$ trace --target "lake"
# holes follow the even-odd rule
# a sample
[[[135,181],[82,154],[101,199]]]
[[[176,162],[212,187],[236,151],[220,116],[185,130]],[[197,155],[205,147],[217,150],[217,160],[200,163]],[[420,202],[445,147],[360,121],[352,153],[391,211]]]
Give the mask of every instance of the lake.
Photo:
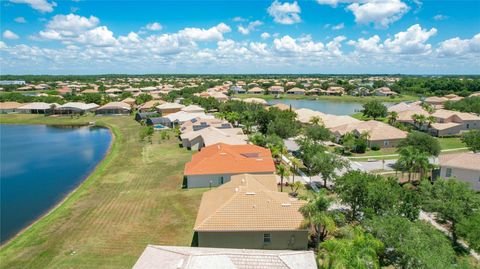
[[[307,100],[285,99],[274,99],[266,101],[271,105],[282,103],[287,105],[291,105],[295,109],[305,108],[329,114],[338,115],[349,115],[357,113],[359,110],[363,109],[362,107],[363,103],[351,102],[343,102],[324,100]],[[383,103],[388,106],[394,103]]]
[[[33,222],[53,207],[82,182],[104,157],[108,150],[112,137],[110,131],[105,128],[84,126],[84,127],[33,125],[0,125],[0,218],[0,237],[1,243],[9,239],[21,230]]]

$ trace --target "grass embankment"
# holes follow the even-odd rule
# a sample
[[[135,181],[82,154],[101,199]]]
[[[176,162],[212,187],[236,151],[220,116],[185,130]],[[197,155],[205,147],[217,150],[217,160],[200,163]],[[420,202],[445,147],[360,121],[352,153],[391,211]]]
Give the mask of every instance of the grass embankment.
[[[377,100],[381,102],[390,102],[415,101],[419,99],[419,97],[409,95],[405,95],[394,97],[395,98],[376,96],[367,96],[363,97],[346,95],[342,96],[327,96],[319,95],[321,96],[313,95],[303,95],[285,94],[280,95],[280,99],[285,99],[308,100],[323,100],[337,102],[358,102],[362,103],[367,102],[373,100]],[[277,95],[270,94],[266,95],[258,94],[235,94],[234,97],[244,99],[253,97],[268,100],[276,99],[275,96]]]
[[[0,123],[41,124],[84,124],[95,120],[98,125],[109,126],[115,137],[110,152],[93,173],[60,205],[21,234],[0,249],[1,268],[131,268],[147,244],[180,245],[190,245],[193,234],[192,230],[202,193],[206,189],[181,190],[184,163],[190,160],[191,153],[178,147],[178,141],[172,134],[169,140],[161,142],[158,133],[153,136],[153,145],[139,142],[139,125],[130,117],[98,117],[88,116],[77,119],[48,117],[31,115],[1,115]]]

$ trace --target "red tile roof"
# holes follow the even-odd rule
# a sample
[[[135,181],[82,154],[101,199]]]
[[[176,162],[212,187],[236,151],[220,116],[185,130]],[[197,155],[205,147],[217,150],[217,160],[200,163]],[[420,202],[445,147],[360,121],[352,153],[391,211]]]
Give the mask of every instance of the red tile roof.
[[[184,175],[221,174],[254,173],[275,173],[275,168],[274,163],[269,149],[264,148],[254,145],[230,145],[222,143],[218,143],[204,148],[199,152],[192,156],[192,160],[185,165]]]

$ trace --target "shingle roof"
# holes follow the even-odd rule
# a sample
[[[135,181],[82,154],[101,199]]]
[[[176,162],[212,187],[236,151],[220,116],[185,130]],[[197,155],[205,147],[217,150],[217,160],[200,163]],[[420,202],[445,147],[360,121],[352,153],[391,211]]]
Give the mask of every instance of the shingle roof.
[[[439,156],[439,162],[440,166],[445,166],[464,169],[479,171],[480,173],[480,154],[470,153],[454,153],[452,154],[444,154]]]
[[[234,269],[313,269],[317,268],[313,251],[272,250],[235,249],[191,247],[171,246],[158,246],[148,245],[132,269],[198,269],[211,268]]]
[[[275,168],[270,150],[254,145],[230,145],[222,143],[218,143],[204,148],[199,152],[192,156],[192,160],[185,165],[184,175],[217,174],[233,174],[246,173],[275,172]]]
[[[287,193],[277,192],[276,175],[258,175],[242,174],[240,175],[232,176],[231,180],[217,188],[204,193],[194,227],[194,231],[283,231],[300,230],[304,219],[299,209],[306,202],[293,198],[289,197]]]

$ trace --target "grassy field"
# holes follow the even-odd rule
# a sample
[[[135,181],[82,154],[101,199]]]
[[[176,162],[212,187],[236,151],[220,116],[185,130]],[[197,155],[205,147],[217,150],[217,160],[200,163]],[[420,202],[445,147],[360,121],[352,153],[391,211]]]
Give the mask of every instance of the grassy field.
[[[90,176],[59,206],[0,249],[1,268],[131,268],[147,244],[180,245],[190,245],[193,234],[192,230],[202,193],[206,189],[185,190],[181,189],[183,166],[190,158],[192,153],[178,147],[178,141],[172,134],[170,140],[161,141],[158,133],[154,135],[152,145],[139,141],[139,125],[130,117],[82,117],[78,119],[48,117],[29,115],[1,115],[0,123],[45,124],[84,124],[90,121],[95,121],[100,125],[108,126],[114,134],[115,139],[110,152],[105,159]]]
[[[392,98],[388,97],[372,96],[362,97],[345,95],[343,96],[326,96],[296,95],[284,94],[280,95],[280,99],[287,99],[310,100],[325,100],[337,102],[359,102],[364,103],[373,100],[377,100],[383,102],[390,102],[413,101],[420,99],[415,96],[405,95],[398,97]],[[275,95],[271,94],[266,95],[254,94],[237,94],[233,97],[241,98],[242,99],[255,97],[257,98],[261,98],[266,100],[270,100],[275,99]]]
[[[466,144],[463,143],[460,138],[456,137],[450,137],[448,138],[437,138],[437,139],[439,142],[442,150],[454,149],[458,148],[462,148],[466,147]]]

